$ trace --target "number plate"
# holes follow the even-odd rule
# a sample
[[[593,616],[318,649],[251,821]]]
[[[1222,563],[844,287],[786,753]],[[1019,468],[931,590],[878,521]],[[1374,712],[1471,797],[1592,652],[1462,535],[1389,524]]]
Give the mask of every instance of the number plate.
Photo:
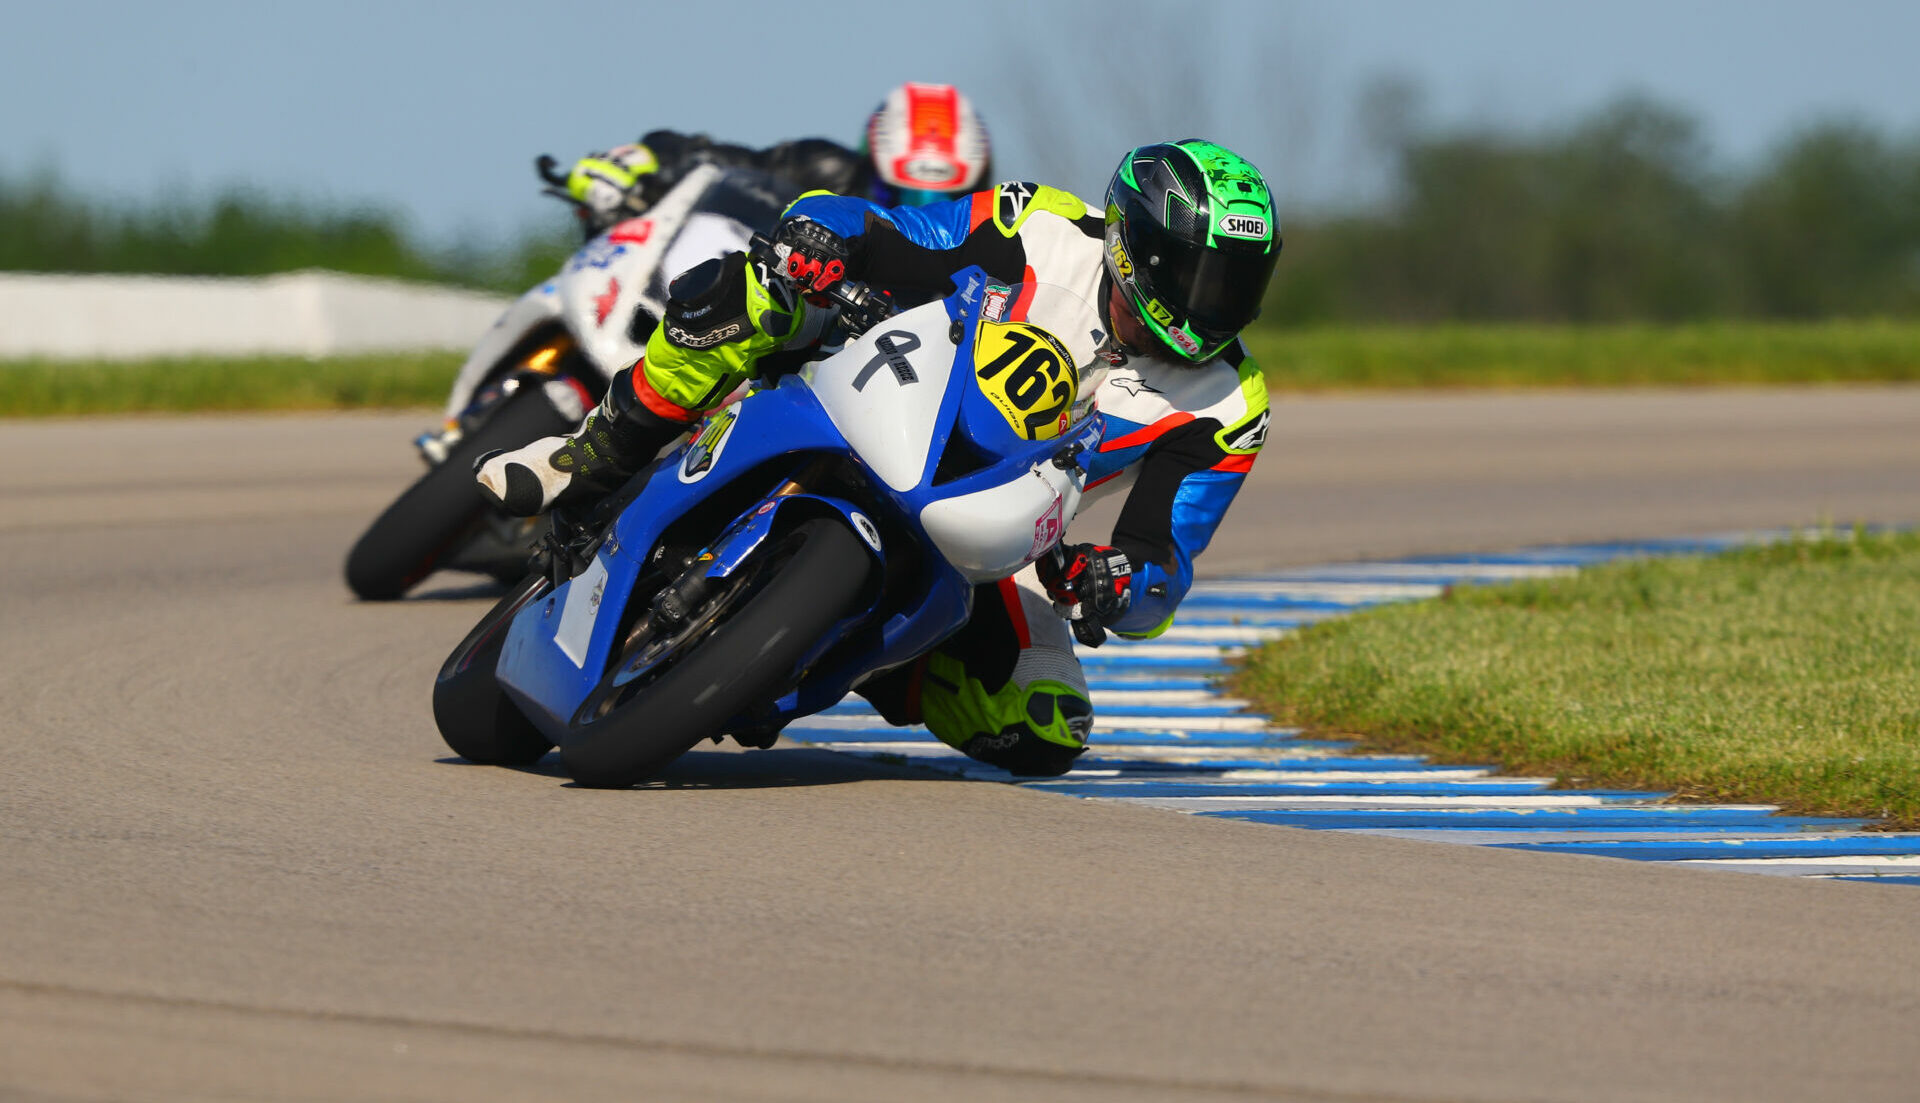
[[[975,381],[1015,430],[1028,440],[1054,439],[1070,425],[1072,407],[1078,388],[1077,372],[1071,356],[1052,334],[1027,322],[981,322],[974,346]]]

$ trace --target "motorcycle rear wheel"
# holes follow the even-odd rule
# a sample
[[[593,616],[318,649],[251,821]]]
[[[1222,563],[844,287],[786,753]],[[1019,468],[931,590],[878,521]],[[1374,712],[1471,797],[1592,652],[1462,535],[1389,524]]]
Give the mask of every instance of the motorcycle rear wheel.
[[[684,650],[652,654],[646,673],[622,683],[638,650],[629,648],[575,713],[561,746],[562,761],[577,784],[595,788],[625,788],[650,776],[706,738],[718,734],[729,719],[785,687],[796,665],[828,630],[848,613],[875,566],[862,541],[838,517],[809,520],[757,557],[689,617],[688,624],[715,615],[718,623],[684,642]]]
[[[433,571],[466,539],[489,506],[475,482],[472,463],[485,452],[519,447],[540,438],[569,432],[578,426],[563,416],[539,385],[526,385],[504,400],[492,416],[457,445],[443,461],[425,473],[374,521],[350,551],[344,572],[349,586],[363,601],[395,600]]]
[[[512,766],[531,765],[553,748],[553,741],[533,726],[499,686],[495,670],[513,617],[523,608],[544,598],[553,587],[544,574],[530,574],[483,617],[447,658],[437,676],[432,697],[433,714],[444,741],[458,755],[477,764]]]

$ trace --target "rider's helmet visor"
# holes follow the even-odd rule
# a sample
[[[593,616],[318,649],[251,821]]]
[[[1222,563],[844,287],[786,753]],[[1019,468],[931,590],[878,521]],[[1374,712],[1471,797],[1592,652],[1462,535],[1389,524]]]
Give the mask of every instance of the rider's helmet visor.
[[[1275,267],[1263,244],[1223,241],[1211,246],[1181,240],[1149,217],[1128,218],[1127,230],[1137,278],[1147,296],[1160,300],[1175,316],[1175,321],[1209,347],[1223,344],[1256,318]]]

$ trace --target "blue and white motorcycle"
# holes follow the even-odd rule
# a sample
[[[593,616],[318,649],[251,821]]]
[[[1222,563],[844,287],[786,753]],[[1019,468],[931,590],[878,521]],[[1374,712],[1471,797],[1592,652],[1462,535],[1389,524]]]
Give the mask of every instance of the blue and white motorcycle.
[[[1057,545],[1075,512],[1087,476],[1082,458],[1099,444],[1104,421],[1084,402],[1105,336],[1095,309],[1066,289],[1039,283],[1000,286],[974,267],[956,274],[954,294],[897,314],[868,288],[849,282],[833,290],[848,341],[840,350],[712,415],[686,444],[659,459],[579,523],[559,516],[537,569],[486,615],[443,664],[434,690],[434,717],[449,747],[470,761],[528,765],[558,745],[568,773],[586,787],[624,787],[648,777],[703,740],[731,735],[745,746],[770,747],[787,721],[828,708],[860,683],[925,653],[967,622],[974,585],[1008,577]]]

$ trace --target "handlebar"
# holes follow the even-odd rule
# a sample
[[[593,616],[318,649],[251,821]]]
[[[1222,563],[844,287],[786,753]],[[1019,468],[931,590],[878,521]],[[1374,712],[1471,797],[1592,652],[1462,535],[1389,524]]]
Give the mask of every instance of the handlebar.
[[[577,216],[584,220],[590,220],[593,212],[588,205],[572,195],[567,189],[568,174],[557,170],[558,161],[550,155],[542,154],[535,161],[536,172],[549,185],[542,189],[542,194],[561,200],[573,207]]]
[[[568,177],[567,173],[558,171],[558,160],[550,155],[542,154],[535,160],[535,166],[538,173],[543,180],[550,185],[564,189],[567,184]]]
[[[823,290],[812,294],[826,299],[840,308],[840,321],[851,337],[858,338],[896,313],[893,302],[866,283],[850,279],[843,279]],[[780,278],[784,259],[778,254],[772,241],[758,233],[751,236],[749,257]]]

